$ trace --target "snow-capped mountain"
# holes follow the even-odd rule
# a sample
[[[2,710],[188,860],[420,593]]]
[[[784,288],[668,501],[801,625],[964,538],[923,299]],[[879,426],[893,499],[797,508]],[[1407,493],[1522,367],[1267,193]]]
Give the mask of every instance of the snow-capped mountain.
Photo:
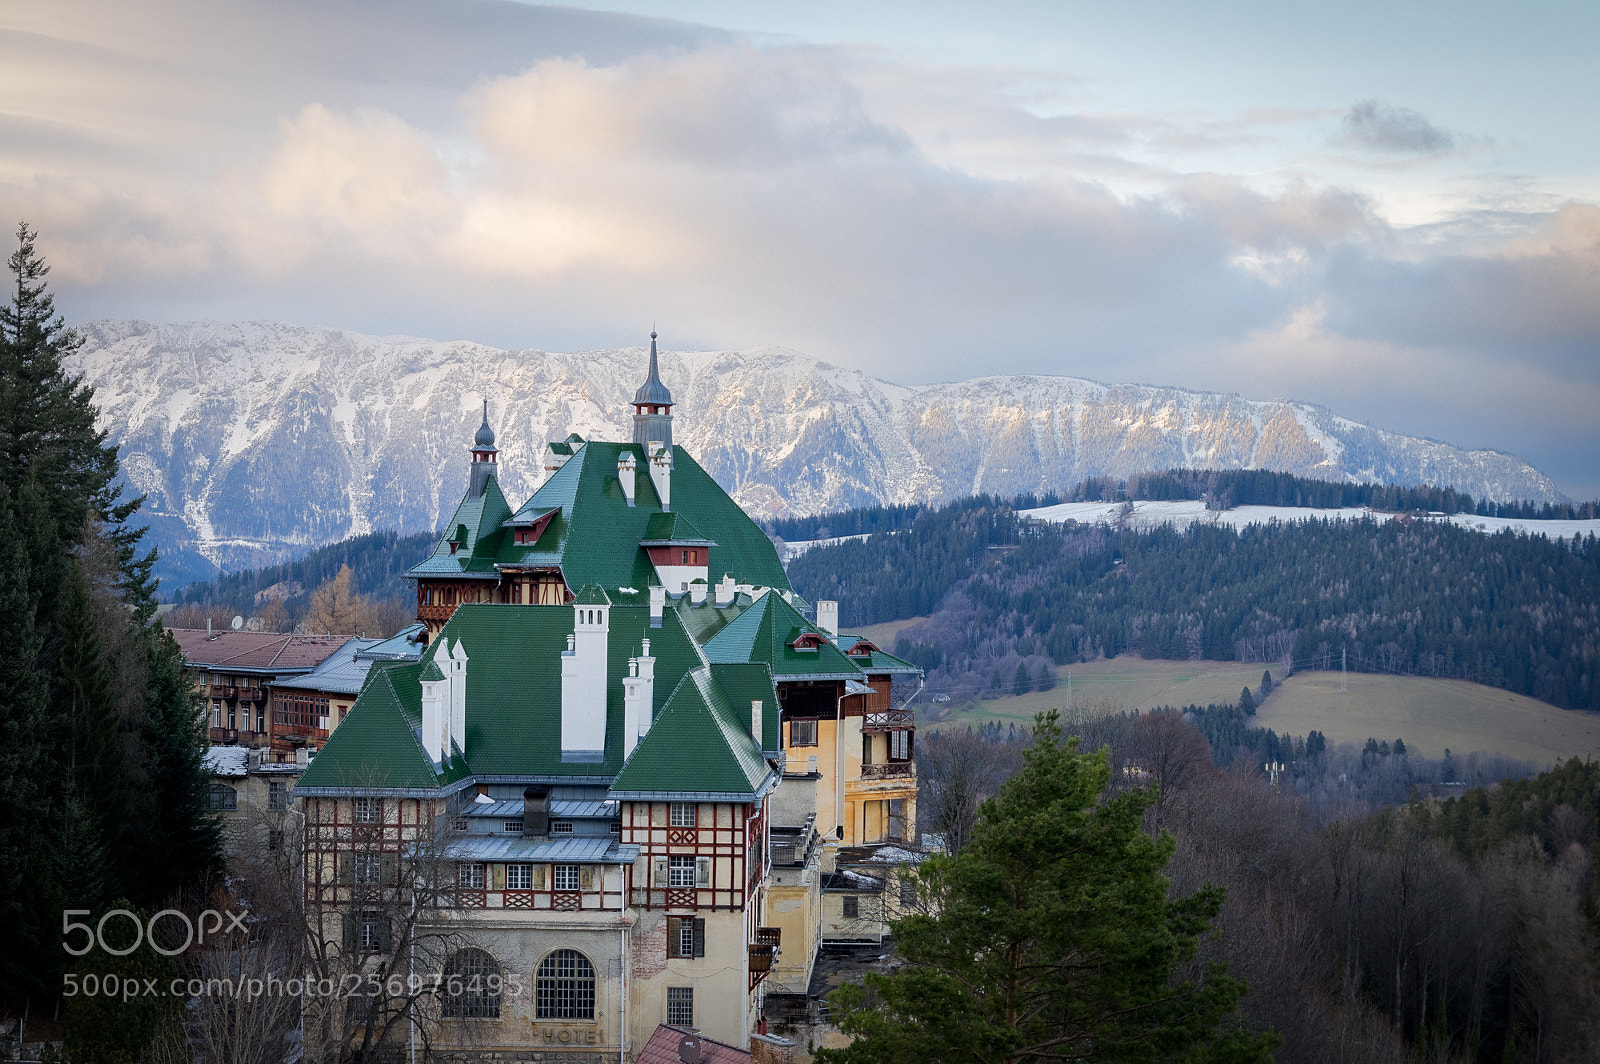
[[[515,505],[539,485],[544,444],[574,431],[588,438],[628,438],[631,397],[645,370],[643,348],[563,354],[258,323],[158,325],[135,321],[96,321],[79,329],[86,342],[72,364],[94,387],[108,437],[120,446],[125,477],[148,498],[144,509],[173,581],[260,564],[371,529],[435,529],[465,490],[468,445],[485,399],[499,440],[501,485]],[[661,373],[677,401],[674,436],[757,518],[880,503],[932,501],[985,491],[1004,495],[1068,487],[1086,477],[1177,467],[1261,467],[1323,477],[1448,485],[1491,498],[1553,500],[1562,497],[1549,478],[1511,454],[1463,449],[1369,428],[1311,404],[1045,376],[995,376],[927,386],[900,386],[778,348],[742,352],[662,352]]]

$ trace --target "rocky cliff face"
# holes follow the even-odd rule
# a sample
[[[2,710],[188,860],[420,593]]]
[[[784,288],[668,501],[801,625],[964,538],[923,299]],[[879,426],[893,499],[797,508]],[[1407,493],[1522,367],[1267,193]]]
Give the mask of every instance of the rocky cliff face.
[[[468,445],[486,397],[500,448],[501,485],[515,505],[538,486],[545,442],[575,432],[589,438],[628,438],[631,397],[645,370],[643,349],[562,354],[254,323],[165,325],[101,320],[81,328],[86,341],[74,365],[95,388],[104,428],[120,447],[126,479],[148,498],[145,510],[171,582],[271,562],[316,545],[374,529],[422,530],[438,527],[465,490]],[[917,387],[898,386],[778,348],[746,352],[662,353],[661,374],[678,401],[675,436],[757,518],[888,502],[933,501],[983,491],[1005,495],[1068,487],[1085,477],[1169,468],[1257,466],[1312,476],[1450,485],[1477,495],[1541,500],[1561,497],[1548,478],[1519,459],[1375,430],[1308,404],[1054,377],[1004,376]]]

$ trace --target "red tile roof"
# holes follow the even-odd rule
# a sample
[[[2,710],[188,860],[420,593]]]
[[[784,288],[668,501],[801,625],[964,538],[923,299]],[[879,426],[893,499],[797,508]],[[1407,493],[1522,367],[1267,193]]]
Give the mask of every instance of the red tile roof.
[[[679,1046],[682,1037],[694,1033],[688,1028],[660,1024],[637,1056],[635,1064],[680,1064]],[[701,1044],[699,1064],[749,1064],[751,1057],[747,1051],[695,1034]]]
[[[178,643],[186,662],[192,666],[217,670],[235,669],[269,671],[304,671],[315,668],[353,637],[348,635],[307,635],[236,631],[215,631],[208,637],[206,630],[169,628],[169,632]]]

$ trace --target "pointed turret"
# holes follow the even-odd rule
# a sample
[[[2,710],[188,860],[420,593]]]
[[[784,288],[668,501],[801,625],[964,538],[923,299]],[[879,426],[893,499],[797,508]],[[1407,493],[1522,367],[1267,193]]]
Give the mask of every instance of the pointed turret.
[[[648,374],[645,382],[636,392],[633,402],[635,408],[633,442],[646,447],[652,442],[661,442],[670,450],[672,443],[672,410],[674,403],[670,392],[659,378],[656,332],[652,330]]]
[[[489,476],[495,472],[498,450],[495,445],[495,435],[487,420],[487,399],[483,403],[483,421],[475,436],[471,450],[472,460],[468,498],[476,498],[481,496],[487,483]]]

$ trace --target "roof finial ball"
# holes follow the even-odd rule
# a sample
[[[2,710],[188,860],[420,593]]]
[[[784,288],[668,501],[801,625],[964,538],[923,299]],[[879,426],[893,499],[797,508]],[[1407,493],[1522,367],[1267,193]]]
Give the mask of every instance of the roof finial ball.
[[[674,404],[671,393],[660,379],[655,329],[652,327],[647,378],[637,391],[632,402],[635,408],[633,442],[645,447],[654,442],[664,443],[670,450],[672,444],[672,408]]]
[[[471,451],[471,477],[469,485],[469,493],[471,497],[477,497],[482,495],[495,469],[498,451],[495,445],[495,435],[487,420],[487,398],[483,402],[483,421],[475,435]]]

